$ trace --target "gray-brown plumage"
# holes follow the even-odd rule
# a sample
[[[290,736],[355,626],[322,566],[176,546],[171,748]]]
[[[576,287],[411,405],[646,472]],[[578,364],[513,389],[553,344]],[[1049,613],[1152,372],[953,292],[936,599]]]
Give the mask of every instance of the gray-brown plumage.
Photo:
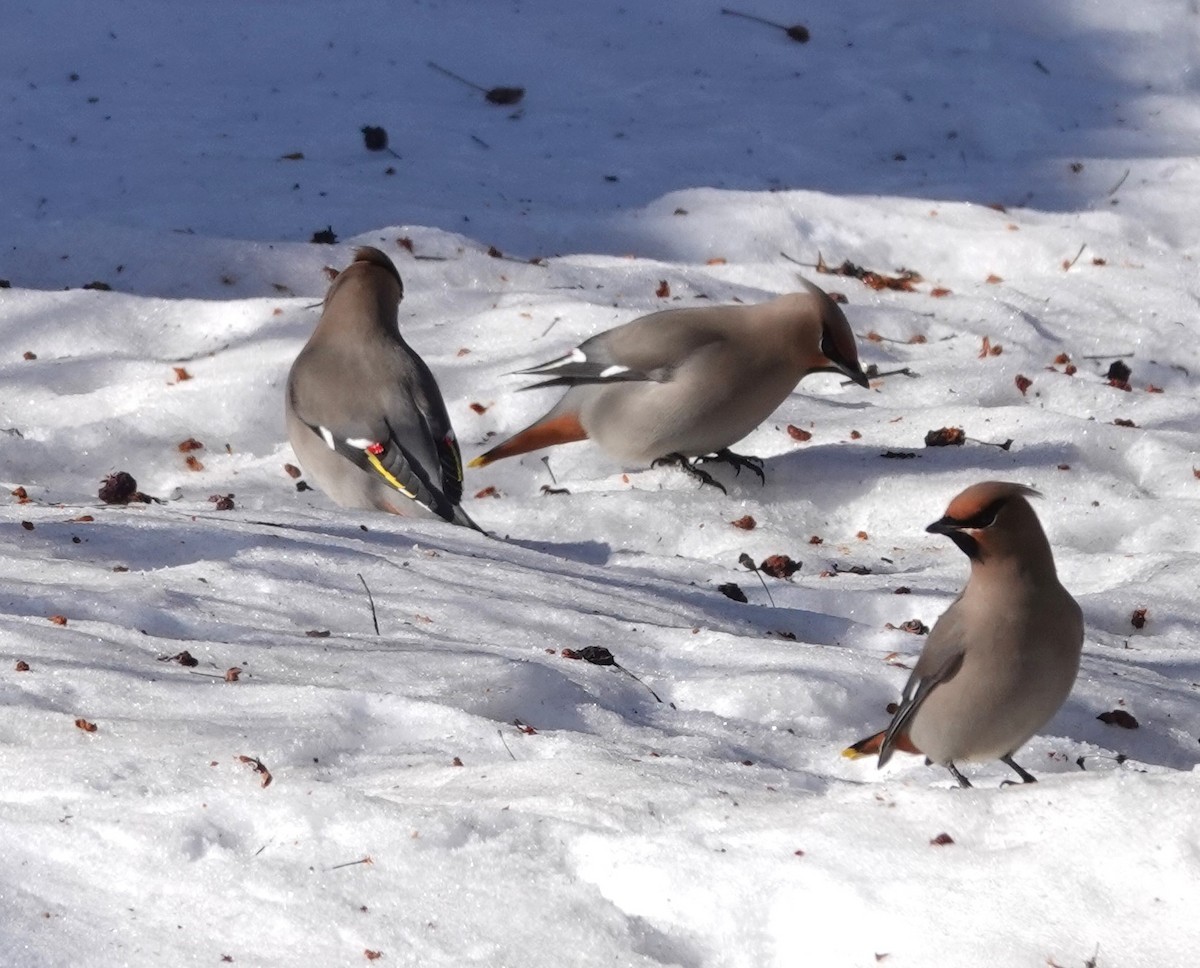
[[[952,500],[945,515],[925,530],[946,535],[971,559],[971,572],[967,585],[935,625],[902,693],[902,700],[888,728],[855,744],[844,752],[852,758],[878,752],[881,768],[896,749],[925,754],[929,762],[947,767],[963,787],[971,785],[955,765],[960,762],[1000,759],[1028,783],[1036,779],[1013,760],[1013,754],[1044,726],[1066,700],[1077,675],[1083,639],[1082,614],[1076,602],[1058,581],[1052,553],[1042,528],[1027,498],[1038,493],[1017,483],[985,482],[969,487]]]
[[[331,499],[344,507],[379,510],[406,516],[436,517],[457,524],[478,528],[459,506],[462,493],[461,454],[438,386],[426,363],[411,349],[398,332],[397,313],[403,294],[403,283],[393,263],[378,249],[366,247],[356,250],[353,261],[330,285],[316,329],[292,366],[288,380],[285,411],[289,440],[304,470]]]
[[[480,467],[497,460],[560,443],[591,438],[610,456],[625,464],[642,464],[666,461],[692,467],[685,459],[707,455],[758,471],[756,460],[731,453],[728,448],[755,429],[785,400],[804,376],[816,372],[839,372],[865,387],[868,381],[860,366],[854,336],[841,309],[821,289],[804,282],[805,290],[753,306],[733,305],[669,310],[648,315],[590,338],[567,355],[522,372],[549,377],[534,387],[564,386],[568,391],[543,418],[470,462]]]

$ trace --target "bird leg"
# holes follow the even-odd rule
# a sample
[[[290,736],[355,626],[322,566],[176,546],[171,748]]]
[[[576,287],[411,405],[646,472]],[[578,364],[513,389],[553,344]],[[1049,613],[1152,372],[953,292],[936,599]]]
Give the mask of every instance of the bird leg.
[[[956,767],[952,762],[947,762],[946,767],[958,782],[961,788],[972,788],[972,785],[969,781]]]
[[[765,485],[765,476],[763,470],[763,460],[755,456],[738,454],[724,447],[712,455],[707,455],[696,458],[698,462],[717,462],[729,464],[734,467],[736,473],[740,475],[741,469],[746,468],[758,475],[760,482]]]
[[[698,467],[684,455],[679,453],[672,453],[654,460],[651,464],[652,468],[662,466],[675,466],[694,478],[700,481],[701,485],[710,485],[719,489],[727,495],[727,490],[709,474]]]
[[[1000,757],[1000,761],[1015,771],[1021,778],[1022,783],[1028,784],[1037,782],[1036,778],[1013,760],[1010,754]],[[1005,781],[1004,785],[1015,785],[1015,781]]]

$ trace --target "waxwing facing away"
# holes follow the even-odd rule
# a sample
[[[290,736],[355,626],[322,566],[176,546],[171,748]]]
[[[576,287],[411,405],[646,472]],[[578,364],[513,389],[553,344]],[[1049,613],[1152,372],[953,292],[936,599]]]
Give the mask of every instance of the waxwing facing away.
[[[377,248],[357,248],[352,262],[330,285],[316,329],[290,369],[286,398],[286,418],[289,440],[305,472],[333,500],[343,507],[380,510],[404,516],[436,517],[457,524],[478,528],[459,506],[462,492],[461,454],[438,386],[428,367],[398,333],[397,314],[404,284],[391,260]]]
[[[642,317],[594,336],[563,357],[521,372],[550,378],[526,389],[564,385],[566,393],[543,418],[470,462],[473,467],[549,446],[590,437],[613,459],[630,464],[676,463],[704,482],[721,486],[687,458],[709,458],[752,469],[762,478],[761,461],[732,453],[728,448],[755,429],[785,400],[804,376],[816,372],[840,372],[865,388],[869,383],[860,366],[853,333],[841,309],[820,289],[805,281],[804,290],[752,306],[734,305],[667,310]]]
[[[963,787],[971,786],[955,764],[998,758],[1028,783],[1036,779],[1013,760],[1013,754],[1050,720],[1068,696],[1079,668],[1084,626],[1079,606],[1058,581],[1052,553],[1039,521],[1026,498],[1039,493],[1016,483],[984,482],[969,487],[952,500],[944,516],[925,530],[946,535],[971,559],[971,575],[959,596],[937,621],[904,688],[901,701],[887,730],[866,738],[843,752],[851,759],[877,752],[881,768],[897,749],[926,755],[928,762],[946,766]]]

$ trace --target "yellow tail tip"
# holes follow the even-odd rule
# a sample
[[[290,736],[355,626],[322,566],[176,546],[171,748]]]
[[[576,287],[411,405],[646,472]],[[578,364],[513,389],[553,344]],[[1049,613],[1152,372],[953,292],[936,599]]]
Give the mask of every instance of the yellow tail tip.
[[[486,454],[475,457],[466,465],[470,468],[476,468],[485,466],[491,462]]]
[[[848,759],[855,760],[864,758],[870,755],[857,749],[854,745],[841,751],[841,756]]]

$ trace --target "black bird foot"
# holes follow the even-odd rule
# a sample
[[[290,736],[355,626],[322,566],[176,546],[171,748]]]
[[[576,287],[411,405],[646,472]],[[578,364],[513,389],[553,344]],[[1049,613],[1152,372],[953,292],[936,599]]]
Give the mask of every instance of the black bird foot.
[[[956,767],[952,762],[946,764],[947,768],[958,782],[960,787],[966,789],[972,788],[972,784]]]
[[[1000,761],[1015,771],[1021,779],[1022,784],[1034,783],[1038,781],[1034,776],[1017,764],[1011,757],[1011,755],[1000,757]],[[1003,781],[1001,786],[1016,785],[1016,781]]]
[[[722,493],[727,494],[726,488],[705,471],[698,467],[684,455],[677,453],[673,453],[654,460],[651,465],[652,468],[663,466],[675,466],[700,482],[701,486],[708,485],[718,488]]]
[[[697,458],[697,462],[716,462],[730,464],[738,475],[743,468],[749,469],[759,477],[761,484],[765,485],[765,478],[762,459],[751,455],[741,455],[724,448],[711,455],[707,455]]]

